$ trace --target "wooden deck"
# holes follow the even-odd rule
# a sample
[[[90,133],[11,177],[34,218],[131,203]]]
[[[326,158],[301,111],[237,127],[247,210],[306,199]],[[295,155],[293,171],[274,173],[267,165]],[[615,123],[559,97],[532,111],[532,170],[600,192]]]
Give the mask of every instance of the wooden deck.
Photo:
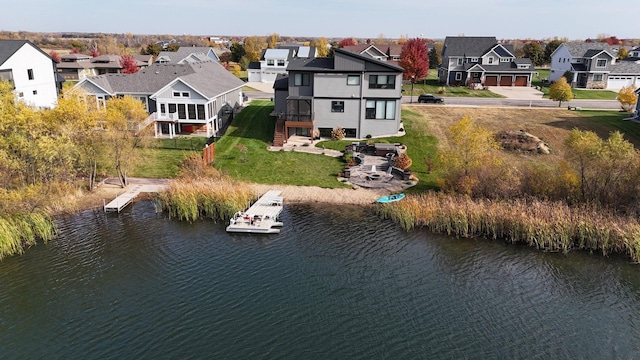
[[[128,205],[141,193],[150,193],[162,191],[166,188],[166,185],[162,185],[154,184],[156,185],[146,184],[137,184],[133,185],[123,193],[118,196],[110,202],[104,205],[104,212],[120,212]]]

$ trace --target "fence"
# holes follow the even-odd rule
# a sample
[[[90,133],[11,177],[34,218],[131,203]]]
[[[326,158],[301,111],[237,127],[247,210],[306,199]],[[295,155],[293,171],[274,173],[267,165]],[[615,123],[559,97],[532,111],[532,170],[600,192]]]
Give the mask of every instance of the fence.
[[[207,165],[214,161],[215,155],[215,143],[214,143],[207,145],[203,150],[203,160],[205,165]]]

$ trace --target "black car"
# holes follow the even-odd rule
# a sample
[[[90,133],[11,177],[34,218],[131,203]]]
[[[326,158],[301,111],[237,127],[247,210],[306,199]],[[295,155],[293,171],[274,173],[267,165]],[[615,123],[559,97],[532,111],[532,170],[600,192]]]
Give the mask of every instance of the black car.
[[[420,94],[418,98],[418,102],[421,103],[443,103],[444,99],[431,94]]]

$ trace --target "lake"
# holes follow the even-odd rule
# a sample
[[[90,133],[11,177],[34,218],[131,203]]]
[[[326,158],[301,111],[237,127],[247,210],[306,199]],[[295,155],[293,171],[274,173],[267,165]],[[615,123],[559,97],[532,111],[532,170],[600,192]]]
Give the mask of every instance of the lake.
[[[508,359],[632,359],[640,355],[640,268],[624,258],[577,252],[566,255],[540,252],[531,248],[482,239],[456,239],[420,230],[405,232],[391,222],[377,217],[368,207],[286,204],[282,217],[285,225],[279,235],[242,235],[225,233],[225,225],[211,221],[181,222],[155,213],[152,203],[143,200],[118,215],[91,211],[59,219],[60,238],[28,249],[25,254],[0,261],[0,358],[7,359]]]

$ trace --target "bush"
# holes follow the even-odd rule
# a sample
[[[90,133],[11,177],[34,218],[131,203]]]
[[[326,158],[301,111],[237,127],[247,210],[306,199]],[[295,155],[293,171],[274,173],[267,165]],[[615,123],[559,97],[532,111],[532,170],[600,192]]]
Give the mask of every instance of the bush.
[[[336,127],[338,128],[332,130],[331,135],[332,140],[343,140],[346,136],[345,130],[343,128],[339,127]]]
[[[405,170],[409,168],[412,164],[412,159],[405,153],[398,155],[394,160],[394,167],[401,168],[399,169]]]

